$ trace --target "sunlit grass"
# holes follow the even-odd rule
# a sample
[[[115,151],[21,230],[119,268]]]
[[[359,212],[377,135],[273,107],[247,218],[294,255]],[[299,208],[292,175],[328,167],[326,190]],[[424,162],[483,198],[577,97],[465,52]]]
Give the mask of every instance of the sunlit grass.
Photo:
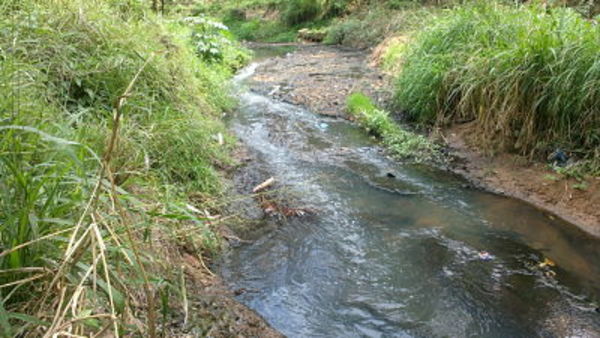
[[[107,329],[115,335],[139,334],[146,337],[160,324],[156,314],[158,294],[166,291],[178,298],[180,267],[169,264],[169,259],[179,254],[176,248],[164,255],[164,247],[181,242],[200,252],[211,252],[219,247],[219,239],[205,221],[206,215],[191,211],[187,205],[200,207],[221,195],[222,187],[218,170],[233,164],[228,154],[234,144],[219,120],[223,111],[233,105],[226,83],[233,71],[248,59],[234,41],[223,45],[222,57],[214,61],[201,60],[191,43],[193,26],[176,18],[162,18],[150,12],[145,4],[130,1],[68,0],[60,3],[33,1],[2,2],[0,26],[0,294],[0,336],[67,332],[82,335]],[[138,316],[139,326],[131,326],[132,316]],[[205,196],[202,201],[191,196]]]
[[[435,21],[417,37],[405,53],[396,85],[396,106],[406,112],[414,119],[423,123],[447,124],[459,121],[476,120],[480,145],[493,149],[513,151],[526,155],[543,155],[559,146],[583,158],[598,158],[600,145],[600,67],[598,52],[600,48],[600,27],[593,22],[585,19],[571,9],[563,8],[544,10],[534,6],[516,7],[480,3],[476,5],[457,8]]]
[[[418,162],[436,162],[441,163],[443,159],[439,150],[438,146],[433,143],[423,136],[412,132],[405,129],[395,122],[387,111],[378,108],[369,97],[361,93],[353,93],[347,99],[347,109],[350,114],[356,121],[360,125],[369,133],[381,139],[381,140],[392,155],[399,159],[408,159]]]

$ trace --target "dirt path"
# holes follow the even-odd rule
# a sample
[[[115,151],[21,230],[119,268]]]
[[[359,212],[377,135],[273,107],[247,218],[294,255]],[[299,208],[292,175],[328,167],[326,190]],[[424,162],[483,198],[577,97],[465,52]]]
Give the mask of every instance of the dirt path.
[[[289,103],[301,105],[318,114],[344,117],[345,99],[351,92],[360,91],[370,96],[383,106],[390,97],[390,79],[373,67],[366,52],[318,45],[301,46],[294,52],[282,57],[270,59],[258,69],[254,80],[260,84],[261,93]],[[457,164],[451,169],[476,185],[497,193],[521,199],[577,225],[586,232],[600,237],[600,176],[586,179],[586,189],[577,189],[576,181],[572,180],[558,179],[558,175],[547,169],[546,163],[532,163],[517,156],[501,155],[491,158],[485,156],[475,147],[468,145],[469,126],[460,126],[445,131],[447,145],[452,156],[458,158]]]

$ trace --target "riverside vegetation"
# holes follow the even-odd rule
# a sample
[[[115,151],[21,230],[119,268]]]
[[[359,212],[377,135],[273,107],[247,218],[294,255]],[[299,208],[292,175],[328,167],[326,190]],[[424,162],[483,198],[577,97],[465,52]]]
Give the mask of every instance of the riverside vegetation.
[[[316,28],[326,32],[324,42],[364,48],[383,43],[377,50],[383,67],[395,78],[394,99],[389,109],[408,121],[427,127],[447,127],[457,123],[474,121],[473,142],[487,153],[514,153],[542,161],[559,148],[573,159],[567,168],[555,168],[561,173],[583,179],[586,175],[598,176],[600,172],[600,112],[597,104],[600,100],[600,47],[598,17],[600,6],[592,1],[529,1],[524,3],[511,1],[418,1],[304,0],[282,1],[252,0],[235,7],[230,1],[214,13],[229,18],[236,18],[237,26],[245,27],[241,38],[273,41],[268,26],[252,22],[266,22],[294,31],[300,28]],[[297,38],[288,34],[290,41]]]
[[[56,1],[4,0],[0,2],[0,317],[1,336],[82,335],[99,334],[156,336],[168,332],[172,313],[187,313],[185,271],[179,262],[182,250],[201,259],[215,253],[221,245],[215,227],[218,221],[209,214],[217,212],[223,191],[219,170],[234,165],[229,153],[234,143],[220,121],[221,113],[233,105],[227,89],[228,78],[250,58],[223,25],[205,18],[184,18],[178,13],[160,15],[149,10],[151,4],[140,1],[118,0]],[[204,323],[195,333],[200,335],[212,325]]]
[[[382,52],[383,67],[395,78],[393,105],[382,110],[360,93],[348,97],[348,111],[400,157],[435,159],[439,148],[424,137],[404,130],[395,123],[397,115],[427,128],[474,121],[474,136],[489,152],[514,152],[540,159],[560,147],[578,161],[563,171],[572,176],[600,175],[600,145],[600,77],[598,7],[593,1],[573,1],[573,7],[552,7],[552,1],[532,1],[525,5],[506,2],[427,1],[297,0],[191,1],[193,17],[186,18],[186,6],[160,14],[150,11],[150,1],[124,0],[68,0],[62,1],[0,0],[0,326],[3,336],[68,334],[165,335],[174,316],[181,315],[186,326],[188,293],[181,257],[185,251],[201,260],[216,253],[222,245],[216,229],[224,189],[219,171],[236,165],[229,155],[235,144],[220,121],[221,114],[233,106],[226,83],[233,73],[248,61],[250,55],[235,40],[294,41],[300,27],[325,31],[324,42],[370,48],[394,35]],[[212,324],[201,323],[191,332],[206,335]],[[218,17],[232,29],[210,18],[208,14]]]

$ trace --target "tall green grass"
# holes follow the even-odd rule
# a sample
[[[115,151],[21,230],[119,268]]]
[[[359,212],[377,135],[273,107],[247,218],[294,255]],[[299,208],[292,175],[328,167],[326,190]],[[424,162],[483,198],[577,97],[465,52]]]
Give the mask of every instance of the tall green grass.
[[[490,3],[477,4],[454,9],[434,22],[419,35],[405,53],[396,85],[396,105],[416,120],[425,123],[449,124],[455,122],[476,120],[478,139],[489,149],[507,150],[533,156],[543,154],[559,146],[583,158],[598,158],[600,145],[600,26],[568,8],[544,9],[534,6],[513,7]]]
[[[219,197],[222,190],[218,168],[232,165],[228,153],[233,145],[219,119],[222,112],[233,105],[225,82],[246,57],[233,40],[222,46],[222,58],[203,59],[191,39],[197,27],[176,17],[161,18],[148,11],[145,3],[122,0],[70,0],[57,2],[25,1],[0,3],[0,117],[0,336],[67,332],[81,335],[108,330],[114,335],[138,334],[147,337],[158,327],[155,296],[167,285],[177,296],[180,271],[169,264],[168,259],[177,255],[176,248],[164,255],[162,247],[183,240],[200,253],[217,248],[216,237],[200,215],[188,208]],[[131,326],[133,316],[138,316],[139,326]]]

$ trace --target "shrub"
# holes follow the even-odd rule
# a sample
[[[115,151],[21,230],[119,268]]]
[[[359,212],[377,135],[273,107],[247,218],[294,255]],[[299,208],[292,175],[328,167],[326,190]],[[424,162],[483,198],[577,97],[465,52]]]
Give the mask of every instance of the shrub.
[[[343,44],[347,39],[352,37],[353,34],[361,29],[361,22],[355,19],[348,19],[334,23],[331,27],[328,28],[326,38],[325,36],[324,42],[327,44]]]
[[[559,8],[546,11],[533,6],[519,8],[480,3],[476,5],[454,9],[420,34],[406,52],[397,82],[396,105],[417,121],[442,124],[467,120],[476,120],[479,138],[485,147],[514,151],[529,155],[543,153],[558,144],[585,157],[593,156],[594,150],[600,148],[600,61],[597,53],[600,49],[600,26],[584,19],[571,9]]]
[[[191,17],[184,20],[192,24],[193,24],[192,41],[199,57],[200,57],[206,61],[223,61],[224,50],[231,42],[225,35],[228,30],[227,26],[226,26],[220,22],[211,20],[205,17]]]

